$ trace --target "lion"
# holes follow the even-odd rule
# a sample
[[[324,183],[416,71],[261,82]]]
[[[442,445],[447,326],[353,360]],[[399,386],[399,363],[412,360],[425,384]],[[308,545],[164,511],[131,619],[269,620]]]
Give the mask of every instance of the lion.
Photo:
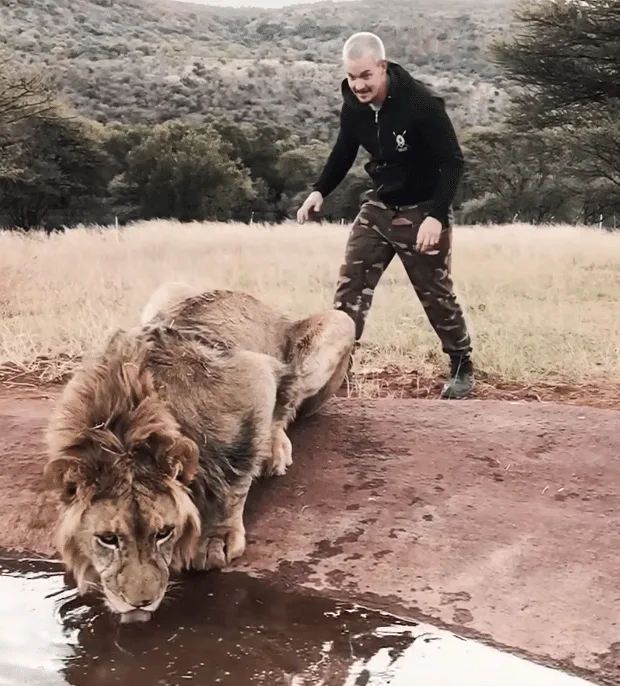
[[[294,460],[287,428],[296,417],[314,414],[342,386],[354,345],[354,323],[348,315],[338,310],[323,311],[302,319],[292,319],[247,293],[229,290],[201,291],[183,283],[164,283],[149,298],[136,327],[116,330],[99,352],[84,360],[66,384],[53,411],[46,433],[48,459],[44,473],[57,496],[58,514],[53,541],[81,596],[91,590],[99,592],[107,608],[123,622],[148,621],[164,600],[173,574],[187,570],[206,570],[226,567],[246,552],[244,509],[250,486],[258,476],[283,476]]]

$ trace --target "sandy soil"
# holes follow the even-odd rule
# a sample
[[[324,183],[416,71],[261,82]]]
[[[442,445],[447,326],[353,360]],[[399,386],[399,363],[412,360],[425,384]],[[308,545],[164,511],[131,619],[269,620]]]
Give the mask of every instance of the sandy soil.
[[[295,463],[286,476],[257,485],[247,506],[249,544],[246,556],[235,566],[237,570],[396,611],[513,649],[574,671],[602,684],[620,681],[620,592],[616,581],[620,561],[617,506],[620,487],[620,415],[616,410],[526,402],[335,399],[319,416],[299,424],[292,433]],[[42,447],[40,435],[56,391],[6,387],[0,394],[0,546],[50,554],[49,531],[53,511],[41,490]]]

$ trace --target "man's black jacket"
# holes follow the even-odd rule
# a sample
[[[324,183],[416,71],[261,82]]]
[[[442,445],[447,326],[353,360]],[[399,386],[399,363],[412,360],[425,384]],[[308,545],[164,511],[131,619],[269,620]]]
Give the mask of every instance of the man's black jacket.
[[[397,63],[388,62],[388,93],[381,109],[375,112],[368,104],[360,103],[344,78],[341,88],[343,99],[338,137],[319,178],[312,188],[326,197],[339,185],[355,161],[360,145],[368,152],[371,158],[365,167],[381,200],[392,205],[408,205],[428,201],[430,215],[442,221],[446,219],[457,189],[464,168],[464,158],[453,126],[444,106],[444,101]]]

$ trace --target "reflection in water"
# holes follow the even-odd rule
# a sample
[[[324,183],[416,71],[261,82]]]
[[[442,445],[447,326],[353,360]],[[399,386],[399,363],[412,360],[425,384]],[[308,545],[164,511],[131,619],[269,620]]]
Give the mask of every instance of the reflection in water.
[[[85,604],[66,584],[58,563],[15,560],[0,558],[0,601],[3,611],[0,621],[0,684],[10,686],[105,686],[116,684],[135,686],[179,686],[187,684],[235,686],[483,686],[586,686],[586,682],[428,627],[405,622],[393,616],[321,598],[285,591],[237,573],[187,574],[148,624],[120,625],[95,600]]]
[[[21,561],[18,565],[1,559],[0,564],[0,604],[2,611],[0,618],[0,683],[54,686],[67,684],[60,674],[66,659],[70,659],[77,644],[76,630],[64,628],[57,615],[57,605],[75,594],[65,588],[62,575],[58,574],[59,566],[55,563]]]

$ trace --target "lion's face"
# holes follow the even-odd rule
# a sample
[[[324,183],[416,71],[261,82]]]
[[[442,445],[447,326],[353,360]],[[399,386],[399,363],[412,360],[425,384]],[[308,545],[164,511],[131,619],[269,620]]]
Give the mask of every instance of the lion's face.
[[[167,493],[150,493],[135,487],[123,497],[94,501],[84,508],[77,528],[73,530],[72,544],[78,548],[84,561],[85,578],[83,584],[98,577],[100,589],[109,608],[119,614],[131,613],[138,609],[151,613],[157,609],[166,594],[173,558],[180,542],[192,535],[196,528],[197,512],[182,492],[176,494],[176,498]],[[73,519],[70,513],[66,521]]]
[[[63,561],[75,580],[80,594],[99,589],[109,609],[122,615],[123,621],[132,621],[131,616],[155,612],[165,596],[171,571],[178,571],[190,565],[200,539],[201,517],[188,489],[198,470],[198,449],[195,443],[164,424],[154,429],[151,422],[143,432],[137,419],[123,434],[124,442],[111,430],[101,426],[79,431],[64,429],[62,414],[50,435],[51,458],[44,470],[59,498],[59,514],[56,526],[55,543]]]
[[[44,470],[49,484],[57,495],[59,508],[54,542],[66,567],[75,579],[80,594],[93,590],[100,590],[108,607],[128,621],[130,616],[155,612],[166,594],[170,573],[190,566],[200,539],[201,518],[189,488],[199,472],[199,449],[197,444],[182,432],[168,405],[156,392],[152,375],[147,367],[148,347],[131,335],[120,332],[113,337],[102,356],[76,373],[66,386],[51,418],[47,432],[48,462]]]

